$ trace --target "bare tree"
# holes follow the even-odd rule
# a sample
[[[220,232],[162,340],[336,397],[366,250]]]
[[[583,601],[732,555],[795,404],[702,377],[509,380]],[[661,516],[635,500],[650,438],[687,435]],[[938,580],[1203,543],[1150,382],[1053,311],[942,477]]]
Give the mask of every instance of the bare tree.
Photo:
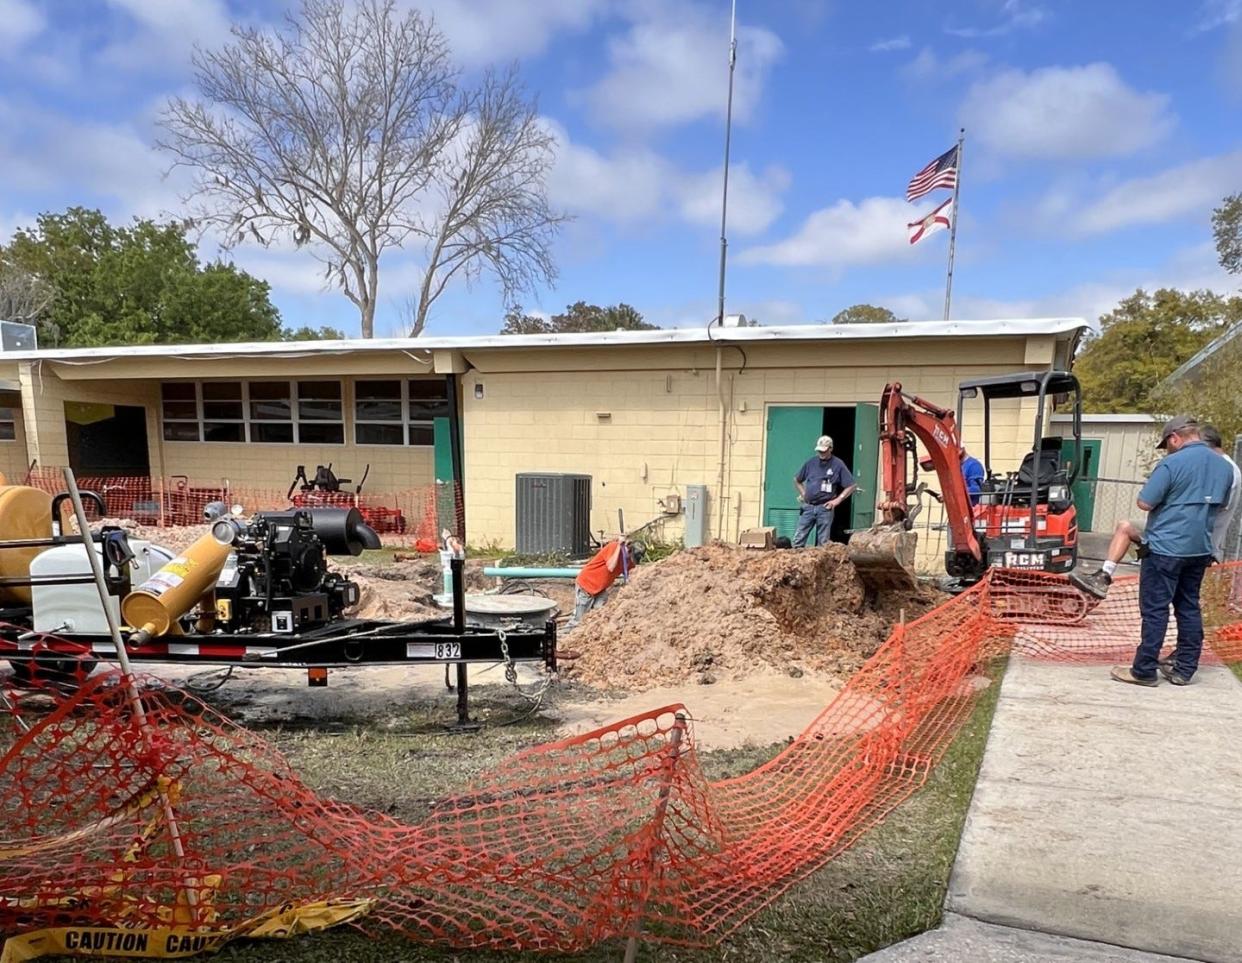
[[[56,293],[52,286],[39,277],[8,261],[0,250],[0,319],[38,325],[52,304]]]
[[[214,51],[195,51],[197,99],[172,98],[161,119],[165,135],[159,144],[197,175],[188,202],[198,223],[223,231],[226,246],[251,239],[265,245],[288,240],[307,249],[325,265],[325,276],[359,308],[363,337],[373,337],[381,261],[386,253],[412,243],[423,247],[422,277],[408,317],[411,335],[424,329],[429,309],[455,276],[471,283],[492,274],[508,300],[556,277],[549,246],[563,219],[548,203],[543,182],[554,157],[554,140],[541,124],[514,71],[486,73],[477,88],[464,88],[442,33],[415,10],[400,16],[391,0],[303,0],[299,14],[289,16],[283,30],[233,29],[233,41]]]

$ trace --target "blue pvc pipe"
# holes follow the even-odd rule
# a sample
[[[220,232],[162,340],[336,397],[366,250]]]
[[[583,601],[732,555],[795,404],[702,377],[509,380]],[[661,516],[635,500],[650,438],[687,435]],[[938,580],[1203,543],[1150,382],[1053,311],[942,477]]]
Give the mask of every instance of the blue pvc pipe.
[[[528,578],[573,579],[582,571],[578,568],[558,567],[518,567],[485,567],[483,571],[485,576],[491,576],[503,578]]]

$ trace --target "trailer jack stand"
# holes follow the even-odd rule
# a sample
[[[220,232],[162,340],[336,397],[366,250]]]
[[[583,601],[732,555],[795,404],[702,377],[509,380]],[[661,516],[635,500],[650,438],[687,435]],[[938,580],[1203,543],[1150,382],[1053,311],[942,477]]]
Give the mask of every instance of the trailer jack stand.
[[[456,689],[457,693],[457,719],[455,723],[446,727],[450,733],[472,733],[478,731],[482,728],[481,724],[471,719],[469,713],[469,688],[467,663],[457,663],[456,667],[457,671]]]

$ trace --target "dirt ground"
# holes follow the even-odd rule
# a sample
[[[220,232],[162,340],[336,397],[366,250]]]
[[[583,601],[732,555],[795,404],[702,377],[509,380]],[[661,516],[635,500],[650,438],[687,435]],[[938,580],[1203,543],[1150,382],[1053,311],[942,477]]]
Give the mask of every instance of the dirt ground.
[[[905,593],[885,592],[871,599],[848,560],[844,546],[833,544],[820,549],[757,551],[719,543],[682,552],[636,571],[627,585],[618,588],[603,607],[590,613],[561,645],[580,656],[566,667],[567,676],[585,684],[631,691],[692,682],[708,685],[772,671],[792,678],[810,675],[839,680],[852,673],[883,643],[903,611],[910,620],[934,606],[941,597],[934,590],[921,588]]]
[[[767,745],[798,735],[840,691],[837,681],[809,676],[796,679],[771,671],[706,687],[693,682],[632,693],[606,693],[568,682],[553,684],[538,714],[553,728],[548,738],[575,735],[648,710],[675,703],[685,704],[693,721],[696,745],[705,750],[734,749]],[[403,730],[412,717],[430,714],[448,724],[455,720],[455,693],[447,691],[443,668],[381,666],[330,670],[328,688],[309,688],[301,670],[238,669],[221,688],[203,698],[238,723],[255,728],[345,727],[363,724],[380,732]],[[470,673],[474,717],[483,724],[501,722],[527,712],[528,705],[503,680],[501,667],[471,666]],[[196,683],[213,683],[218,673],[171,664],[144,666],[142,671],[179,687],[197,675]],[[541,668],[519,665],[519,685],[528,692],[537,689],[543,678]]]
[[[938,601],[931,589],[869,598],[840,545],[801,551],[753,551],[716,543],[643,566],[574,632],[561,637],[560,650],[577,658],[562,661],[562,678],[549,690],[540,714],[560,734],[574,734],[666,704],[685,703],[695,723],[696,738],[706,750],[765,745],[796,735],[829,703],[847,677],[883,642],[902,611],[912,619]],[[455,701],[441,667],[372,667],[332,669],[327,689],[308,688],[301,670],[239,669],[209,699],[241,724],[264,727],[362,723],[382,729],[402,726],[414,710],[442,709],[446,721],[453,720]],[[364,618],[415,620],[445,616],[432,597],[443,590],[439,556],[387,551],[329,560],[361,585],[361,602],[355,613]],[[482,704],[501,704],[521,712],[527,704],[504,683],[500,667],[474,666],[470,676]],[[133,535],[179,551],[207,532],[206,525],[148,530],[129,520],[114,521]],[[505,591],[539,593],[557,601],[562,625],[573,608],[573,583],[569,581],[509,582]],[[214,683],[219,671],[167,664],[145,670],[175,685]],[[466,589],[471,592],[498,591],[498,580],[482,575],[487,561],[471,559],[466,564]],[[519,666],[522,685],[531,690],[543,680],[541,667]]]

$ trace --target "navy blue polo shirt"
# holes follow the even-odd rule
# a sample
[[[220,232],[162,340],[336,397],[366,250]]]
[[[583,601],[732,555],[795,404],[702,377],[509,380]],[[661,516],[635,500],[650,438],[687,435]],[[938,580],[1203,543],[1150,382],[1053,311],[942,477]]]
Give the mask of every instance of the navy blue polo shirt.
[[[825,504],[838,496],[844,489],[854,485],[854,480],[850,471],[840,459],[834,455],[824,461],[817,454],[804,464],[796,476],[796,480],[804,485],[805,500],[808,504],[817,505]]]
[[[1145,539],[1153,553],[1176,557],[1198,557],[1212,554],[1211,532],[1215,515],[1227,501],[1232,483],[1232,470],[1227,462],[1202,442],[1189,442],[1176,452],[1167,455],[1156,467],[1138,495],[1138,499],[1151,506],[1145,530]]]

